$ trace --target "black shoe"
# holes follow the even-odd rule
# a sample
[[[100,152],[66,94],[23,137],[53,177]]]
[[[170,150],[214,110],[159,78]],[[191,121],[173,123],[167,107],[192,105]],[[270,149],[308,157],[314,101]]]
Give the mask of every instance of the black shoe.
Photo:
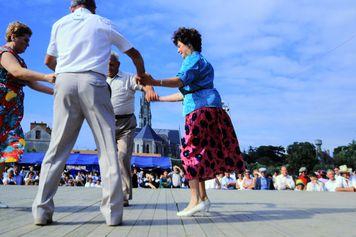
[[[34,220],[34,224],[39,226],[43,226],[52,224],[53,222],[52,218],[48,219],[43,219],[39,218]]]

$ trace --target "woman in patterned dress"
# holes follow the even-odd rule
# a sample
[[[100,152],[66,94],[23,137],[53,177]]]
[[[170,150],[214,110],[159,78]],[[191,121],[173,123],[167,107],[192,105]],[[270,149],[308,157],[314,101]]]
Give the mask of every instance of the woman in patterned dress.
[[[23,117],[23,104],[24,96],[23,87],[26,85],[35,90],[49,94],[53,94],[53,89],[37,82],[42,81],[53,83],[55,78],[54,74],[43,74],[26,69],[25,61],[18,55],[24,52],[29,45],[29,41],[32,34],[31,28],[19,22],[10,23],[6,31],[6,44],[0,47],[0,171],[2,174],[6,162],[18,162],[24,150],[25,144],[23,131],[20,124]]]
[[[178,216],[189,216],[201,211],[208,211],[210,206],[210,202],[207,196],[205,188],[205,180],[212,179],[219,173],[244,170],[244,164],[235,132],[229,116],[223,108],[220,96],[213,83],[214,77],[214,71],[212,66],[201,54],[201,35],[196,29],[180,28],[173,34],[173,42],[178,48],[178,52],[183,56],[183,62],[180,70],[176,77],[163,80],[155,80],[148,73],[145,77],[137,78],[142,84],[157,86],[172,87],[178,87],[180,92],[172,95],[159,97],[159,101],[165,101],[170,102],[183,100],[183,113],[185,117],[185,134],[182,140],[181,157],[191,191],[191,197],[190,202],[184,210],[177,213]]]

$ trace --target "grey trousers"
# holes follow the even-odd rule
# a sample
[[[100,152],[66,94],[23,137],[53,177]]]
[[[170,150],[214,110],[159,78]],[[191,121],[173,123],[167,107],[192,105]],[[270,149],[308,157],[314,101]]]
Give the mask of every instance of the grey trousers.
[[[117,141],[118,149],[118,157],[120,166],[122,182],[122,186],[124,195],[124,200],[132,200],[132,189],[131,166],[131,158],[133,150],[133,145],[135,129],[137,125],[135,114],[130,117],[126,118],[122,118],[116,119],[116,129],[115,136]]]
[[[32,208],[33,217],[37,220],[44,220],[51,219],[54,211],[54,205],[53,198],[58,188],[59,181],[67,159],[74,145],[77,138],[84,119],[87,121],[93,133],[98,151],[99,162],[102,184],[102,200],[100,209],[108,225],[117,225],[122,222],[123,210],[123,196],[120,171],[117,155],[117,150],[115,138],[115,120],[109,92],[108,86],[103,75],[92,72],[86,72],[84,73],[63,73],[58,75],[56,80],[54,96],[54,118],[50,144],[42,164],[38,192],[35,198]]]

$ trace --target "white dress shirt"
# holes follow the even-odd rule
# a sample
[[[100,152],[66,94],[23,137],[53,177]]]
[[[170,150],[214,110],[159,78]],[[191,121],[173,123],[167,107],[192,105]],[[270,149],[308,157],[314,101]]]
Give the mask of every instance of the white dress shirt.
[[[292,177],[288,175],[285,176],[281,174],[276,177],[274,185],[276,190],[284,190],[288,188],[289,189],[293,189],[295,188],[295,184],[293,179]]]
[[[340,176],[341,177],[337,180],[338,182],[339,187],[344,188],[349,188],[353,187],[352,182],[348,179],[344,178],[346,177]]]
[[[315,183],[311,182],[307,183],[307,186],[306,191],[319,192],[324,191],[324,184],[322,182],[318,181]]]
[[[135,94],[136,90],[142,90],[142,86],[136,83],[134,75],[126,73],[120,71],[114,78],[107,78],[107,83],[110,85],[112,93],[111,96],[111,100],[114,110],[115,115],[120,115],[133,114],[134,110]]]
[[[50,42],[46,53],[57,58],[56,73],[93,71],[101,74],[106,75],[111,51],[111,46],[115,45],[121,52],[125,52],[133,47],[117,30],[110,20],[91,13],[87,8],[79,8],[72,13],[63,17],[54,24],[52,29]]]
[[[335,180],[331,180],[329,179],[325,184],[325,190],[331,192],[335,192],[336,190],[336,188],[340,187],[340,185],[338,181],[339,180],[333,179]]]
[[[227,189],[229,188],[229,184],[237,182],[236,181],[234,178],[230,177],[224,176],[221,181],[222,190],[223,189]]]

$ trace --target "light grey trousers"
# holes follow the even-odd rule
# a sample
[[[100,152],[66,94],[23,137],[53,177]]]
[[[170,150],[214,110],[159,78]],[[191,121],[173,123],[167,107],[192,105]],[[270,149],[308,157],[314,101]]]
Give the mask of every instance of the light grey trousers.
[[[132,189],[131,166],[131,158],[133,150],[133,145],[135,129],[137,125],[135,114],[130,117],[126,118],[120,118],[116,119],[116,129],[115,136],[117,141],[118,149],[118,157],[120,166],[122,182],[122,186],[124,195],[124,200],[132,200]]]
[[[110,94],[108,86],[103,75],[92,72],[87,72],[83,73],[63,73],[58,75],[56,80],[54,96],[54,115],[53,128],[49,148],[42,163],[38,192],[35,198],[32,208],[32,212],[35,219],[46,220],[52,218],[54,210],[54,205],[53,198],[58,188],[59,181],[67,159],[75,143],[84,119],[87,121],[93,133],[98,151],[99,162],[102,184],[102,200],[100,209],[108,225],[117,225],[122,222],[123,210],[123,194],[121,184],[121,177],[117,154],[117,150],[115,138],[115,120],[113,110],[110,99]]]

